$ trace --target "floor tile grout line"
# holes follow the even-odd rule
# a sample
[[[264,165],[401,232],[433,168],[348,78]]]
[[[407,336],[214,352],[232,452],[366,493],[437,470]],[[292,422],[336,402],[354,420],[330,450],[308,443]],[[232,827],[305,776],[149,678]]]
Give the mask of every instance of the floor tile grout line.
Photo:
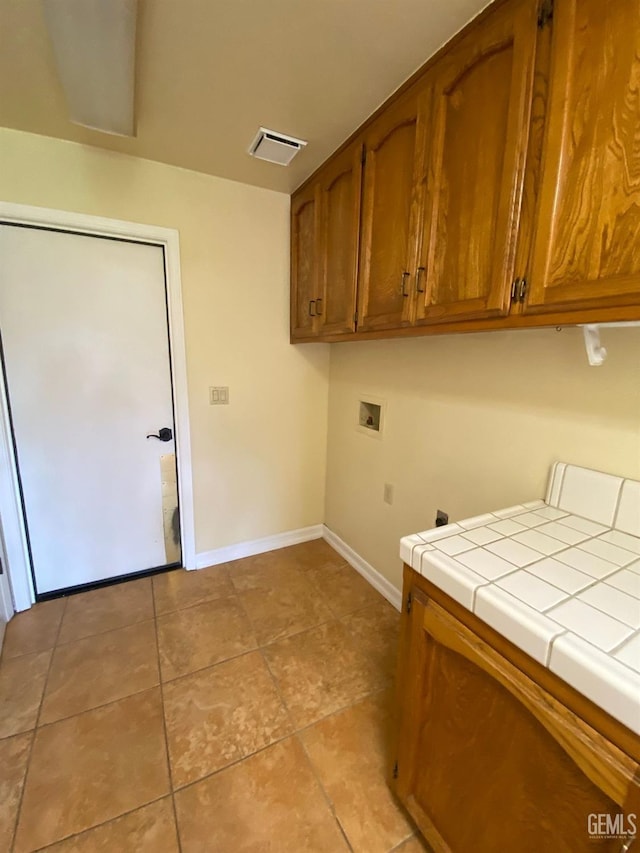
[[[161,673],[159,642],[158,625],[158,615],[156,609],[156,602],[152,578],[151,585],[151,589],[152,603],[154,615],[149,619],[144,619],[114,628],[86,635],[85,637],[79,637],[62,644],[58,643],[64,622],[64,618],[68,603],[68,599],[66,599],[60,618],[53,648],[48,650],[51,654],[45,683],[39,705],[36,724],[35,728],[32,731],[32,736],[22,792],[20,806],[16,818],[14,829],[14,837],[16,833],[19,821],[22,799],[26,785],[26,781],[31,761],[31,754],[34,742],[38,729],[83,714],[114,703],[120,701],[125,698],[154,689],[159,686],[161,695],[167,766],[170,781],[172,802],[176,829],[178,836],[178,843],[181,844],[179,836],[179,827],[176,810],[174,785],[173,783],[166,725],[166,716],[164,704],[164,682]],[[40,722],[46,689],[52,665],[54,655],[57,648],[86,639],[88,640],[108,633],[148,622],[154,620],[156,647],[156,654],[158,661],[158,672],[159,680],[157,684],[150,686],[125,697],[119,697],[111,701],[95,707],[86,709],[77,714],[73,714],[68,717],[61,718],[43,725]],[[380,602],[364,604],[352,611],[338,616],[331,610],[331,618],[316,625],[312,625],[308,627],[282,638],[260,645],[255,648],[215,663],[202,669],[212,668],[222,663],[255,651],[260,651],[262,658],[267,666],[268,671],[277,691],[283,706],[290,720],[292,731],[285,736],[245,756],[237,761],[230,764],[189,784],[176,790],[182,790],[192,784],[196,784],[209,776],[214,775],[232,766],[246,760],[250,757],[288,739],[295,737],[297,733],[307,729],[327,718],[343,712],[358,703],[366,699],[367,696],[377,693],[386,688],[377,686],[374,690],[368,691],[346,705],[333,711],[329,714],[324,715],[311,723],[299,729],[292,717],[286,702],[282,696],[279,686],[268,664],[264,650],[274,643],[304,633],[310,632],[324,625],[328,624],[348,621],[351,616],[380,606],[385,598],[381,596]],[[163,796],[149,802],[109,819],[108,821],[103,821],[95,827],[90,827],[73,835],[79,835],[87,831],[103,825],[138,810],[140,808],[162,799]],[[332,563],[326,562],[319,566],[314,566],[309,568],[314,569],[325,567],[331,569],[342,570],[350,568],[348,564],[344,564],[336,567]],[[192,606],[210,601],[220,600],[220,598],[227,598],[236,597],[240,600],[240,595],[234,588],[234,592],[229,596],[220,596],[216,599],[207,599],[203,602],[198,602],[194,605],[190,605],[186,608],[178,608],[178,610],[187,609]],[[316,589],[311,578],[307,578],[309,585],[321,595],[321,591]],[[300,572],[302,576],[307,575],[307,570],[300,568]],[[176,678],[181,678],[186,677],[193,673],[186,673],[182,676]],[[248,613],[246,613],[248,621],[253,625]],[[178,679],[169,679],[167,683],[173,681]],[[343,830],[338,821],[341,831]],[[169,613],[174,612],[178,611],[169,611]],[[15,837],[12,842],[15,843]],[[243,605],[243,610],[246,610]]]
[[[304,755],[310,770],[319,787],[325,801],[339,831],[345,842],[350,853],[353,853],[353,848],[346,831],[338,817],[334,803],[322,782],[315,766],[308,752],[305,744],[299,732],[296,732],[294,736],[299,744]]]
[[[76,718],[95,711],[101,710],[117,703],[134,697],[153,690],[160,686],[160,680],[157,683],[149,685],[143,688],[88,708],[83,709],[74,713],[43,723],[38,723],[37,730],[44,730],[63,722]]]
[[[174,787],[166,719],[166,714],[160,655],[160,649],[154,589],[152,584],[152,602],[154,617],[156,652],[157,658],[162,717],[166,759],[167,766],[171,801],[178,845],[178,849],[181,853],[182,849],[175,797],[175,792]]]
[[[293,734],[296,732],[296,724],[291,710],[283,695],[278,681],[272,671],[266,655],[263,649],[258,649],[259,652],[279,698],[282,706],[285,711],[291,727],[290,733]]]
[[[149,616],[132,622],[128,622],[113,628],[110,628],[105,630],[61,642],[57,642],[53,649],[63,648],[75,643],[92,640],[98,637],[103,637],[114,632],[151,622],[155,622],[155,616]]]
[[[60,843],[76,838],[94,830],[107,825],[147,807],[166,799],[170,795],[164,794],[162,795],[113,817],[82,830],[68,835],[42,847],[37,848],[31,853],[42,853],[51,849]]]
[[[35,720],[28,752],[27,759],[23,781],[10,844],[10,850],[14,849],[21,815],[25,791],[26,789],[32,762],[33,750],[38,729],[40,718],[53,661],[56,646],[62,626],[67,607],[68,599],[62,607],[53,647],[50,651],[49,661],[38,708]]]
[[[307,731],[316,725],[337,715],[360,703],[382,691],[387,689],[392,685],[388,684],[382,687],[361,695],[350,704],[340,707],[302,727],[296,728],[295,723],[292,731],[268,744],[257,749],[252,752],[202,776],[176,788],[174,793],[179,793],[244,762],[276,745],[292,739],[298,735]]]
[[[6,652],[7,644],[7,634],[6,631],[0,651],[0,666],[11,661],[30,655],[42,653],[54,648],[54,645],[48,645],[44,648],[36,649],[18,654],[7,656]],[[36,605],[35,604],[27,611],[14,612],[12,619],[18,617],[23,613],[28,613],[32,612]],[[66,608],[66,599],[61,610],[60,621],[56,630],[57,635],[61,622],[63,613]],[[11,620],[5,624],[8,630]]]

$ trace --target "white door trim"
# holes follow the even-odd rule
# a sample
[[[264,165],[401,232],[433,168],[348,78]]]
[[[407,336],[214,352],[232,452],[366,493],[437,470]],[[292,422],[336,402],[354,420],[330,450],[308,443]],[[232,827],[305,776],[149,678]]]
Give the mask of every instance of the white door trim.
[[[0,223],[30,225],[105,237],[114,237],[160,245],[164,251],[174,406],[183,565],[188,569],[196,568],[194,513],[187,378],[180,265],[179,238],[177,230],[57,210],[10,203],[0,201]],[[0,516],[3,525],[9,577],[17,610],[28,609],[35,600],[16,465],[11,437],[4,383],[0,382],[0,484]]]

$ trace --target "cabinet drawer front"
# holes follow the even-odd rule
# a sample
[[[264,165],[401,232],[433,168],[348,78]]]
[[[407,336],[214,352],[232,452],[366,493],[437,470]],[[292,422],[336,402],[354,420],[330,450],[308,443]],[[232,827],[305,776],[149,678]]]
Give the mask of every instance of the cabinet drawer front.
[[[551,88],[540,201],[530,281],[527,311],[559,310],[564,306],[589,307],[640,303],[640,5],[640,0],[617,0],[605,4],[599,0],[556,0],[553,20]]]
[[[615,815],[634,810],[638,802],[637,764],[568,710],[440,606],[417,595],[413,597],[411,662],[403,671],[404,685],[410,685],[412,701],[401,704],[398,793],[436,851],[488,853],[498,850],[517,850],[522,853],[552,850],[556,853],[576,853],[619,849],[608,839],[593,840],[589,835],[589,813]]]

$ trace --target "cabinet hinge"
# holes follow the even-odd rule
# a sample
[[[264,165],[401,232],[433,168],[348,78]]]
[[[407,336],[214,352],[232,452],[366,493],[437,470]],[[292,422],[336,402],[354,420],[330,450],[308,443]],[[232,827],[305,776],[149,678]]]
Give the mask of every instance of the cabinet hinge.
[[[554,8],[554,0],[541,0],[538,18],[538,27],[543,28],[552,20]]]
[[[406,611],[408,614],[411,613],[412,605],[412,596],[411,592],[409,592],[407,598],[406,607]]]
[[[396,760],[393,767],[393,779],[397,779],[398,777],[398,761]]]

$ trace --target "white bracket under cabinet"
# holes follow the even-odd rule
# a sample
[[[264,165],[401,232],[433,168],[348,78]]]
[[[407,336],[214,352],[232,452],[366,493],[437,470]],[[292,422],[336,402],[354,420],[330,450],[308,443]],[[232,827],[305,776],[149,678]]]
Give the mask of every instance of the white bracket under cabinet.
[[[585,348],[590,366],[601,366],[607,358],[607,349],[601,344],[600,333],[600,328],[611,328],[634,327],[640,328],[640,322],[636,321],[628,322],[606,323],[596,324],[587,324],[582,326],[584,335]]]

